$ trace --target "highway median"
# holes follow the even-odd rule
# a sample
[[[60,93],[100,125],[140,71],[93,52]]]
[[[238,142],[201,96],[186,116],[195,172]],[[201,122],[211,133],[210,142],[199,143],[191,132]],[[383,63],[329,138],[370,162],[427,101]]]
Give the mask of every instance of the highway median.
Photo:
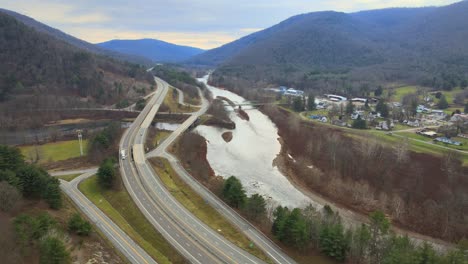
[[[170,192],[182,205],[199,219],[211,228],[239,247],[262,260],[266,261],[268,263],[273,263],[269,258],[240,231],[228,221],[213,208],[177,175],[167,160],[162,158],[152,158],[149,161],[157,173],[164,185]]]
[[[98,184],[96,175],[81,182],[78,189],[100,209],[129,236],[137,243],[154,259],[159,263],[186,263],[186,261],[164,238],[160,233],[156,231],[134,203],[125,189],[121,187],[117,190],[104,190]]]

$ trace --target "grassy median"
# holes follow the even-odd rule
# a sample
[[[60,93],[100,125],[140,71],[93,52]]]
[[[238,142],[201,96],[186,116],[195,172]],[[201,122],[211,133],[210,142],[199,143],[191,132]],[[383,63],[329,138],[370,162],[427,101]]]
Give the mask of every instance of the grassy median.
[[[71,181],[82,174],[83,173],[77,173],[77,174],[61,175],[56,177],[58,178],[66,181],[69,182]]]
[[[125,232],[137,243],[154,259],[159,263],[186,263],[186,261],[164,238],[151,224],[140,211],[124,188],[118,191],[112,190],[104,190],[98,185],[96,175],[82,182],[79,186],[80,191],[85,195],[99,208],[116,224]]]
[[[240,231],[229,222],[212,207],[177,175],[167,160],[160,158],[155,158],[150,161],[166,187],[174,197],[199,219],[202,221],[214,230],[216,230],[227,239],[241,248],[255,256],[269,263],[273,262],[267,257],[263,251],[258,248]]]

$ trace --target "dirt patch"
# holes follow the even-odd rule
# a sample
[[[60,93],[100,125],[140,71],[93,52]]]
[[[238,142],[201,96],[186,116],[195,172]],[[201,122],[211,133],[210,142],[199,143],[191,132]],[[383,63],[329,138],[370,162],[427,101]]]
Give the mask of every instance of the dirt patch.
[[[250,118],[248,114],[244,110],[240,109],[236,112],[238,112],[238,116],[243,120],[250,121]]]
[[[219,119],[215,117],[211,116],[213,117],[209,117],[206,121],[202,123],[202,125],[218,127],[228,129],[234,129],[236,128],[236,124],[233,121],[229,120],[228,121],[226,120]]]
[[[223,181],[222,177],[217,177],[208,162],[206,157],[207,153],[207,142],[203,137],[195,133],[190,132],[186,132],[172,145],[171,152],[179,159],[186,170],[199,181],[213,191],[214,193],[219,194],[221,190]]]
[[[232,140],[233,136],[232,132],[228,131],[230,132],[225,132],[222,134],[222,138],[223,138],[225,142],[229,143]]]

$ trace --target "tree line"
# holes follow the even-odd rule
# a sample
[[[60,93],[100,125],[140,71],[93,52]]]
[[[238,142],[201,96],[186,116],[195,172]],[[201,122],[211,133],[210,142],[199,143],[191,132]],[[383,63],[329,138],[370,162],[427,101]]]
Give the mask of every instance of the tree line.
[[[68,232],[65,232],[60,225],[50,214],[44,212],[37,215],[22,214],[14,218],[13,223],[15,233],[23,254],[28,255],[32,249],[38,248],[40,257],[39,262],[42,264],[60,264],[71,263],[70,252],[67,245],[68,241],[68,235],[74,233],[80,236],[88,236],[92,230],[92,226],[88,221],[83,219],[80,215],[76,213],[71,216],[68,220],[67,226]]]
[[[57,178],[52,177],[43,169],[33,164],[26,163],[18,148],[0,145],[0,182],[4,182],[0,191],[0,195],[4,201],[1,206],[4,211],[11,209],[14,205],[16,197],[20,194],[25,198],[30,199],[44,199],[52,209],[59,209],[62,205],[62,199],[59,187],[59,182]]]
[[[310,205],[302,209],[296,208],[291,210],[286,207],[278,206],[274,212],[273,219],[272,232],[276,238],[285,244],[301,250],[312,248],[318,249],[326,255],[340,262],[345,261],[352,263],[421,264],[434,264],[438,263],[445,264],[465,264],[468,260],[468,240],[461,241],[457,248],[444,253],[439,253],[428,243],[415,243],[406,236],[400,236],[391,231],[389,220],[382,211],[375,211],[369,215],[369,225],[364,224],[351,228],[346,228],[339,214],[326,205],[318,211]]]

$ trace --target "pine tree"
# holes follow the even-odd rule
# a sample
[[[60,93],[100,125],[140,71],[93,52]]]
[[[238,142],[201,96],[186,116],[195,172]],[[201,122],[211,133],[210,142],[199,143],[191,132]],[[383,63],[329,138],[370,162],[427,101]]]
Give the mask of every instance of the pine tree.
[[[246,196],[245,191],[241,183],[236,177],[232,176],[231,175],[224,183],[223,189],[222,191],[222,195],[225,201],[231,206],[235,208],[242,208],[245,204],[246,200]]]
[[[110,159],[105,159],[101,164],[98,170],[97,174],[98,178],[98,182],[101,187],[108,189],[112,187],[116,176],[116,172],[114,166],[114,162]]]
[[[442,95],[437,105],[439,109],[444,109],[448,108],[449,105],[446,99],[445,95]]]
[[[309,94],[307,101],[308,109],[310,111],[316,110],[316,107],[315,98],[314,94],[310,93],[312,94]]]

